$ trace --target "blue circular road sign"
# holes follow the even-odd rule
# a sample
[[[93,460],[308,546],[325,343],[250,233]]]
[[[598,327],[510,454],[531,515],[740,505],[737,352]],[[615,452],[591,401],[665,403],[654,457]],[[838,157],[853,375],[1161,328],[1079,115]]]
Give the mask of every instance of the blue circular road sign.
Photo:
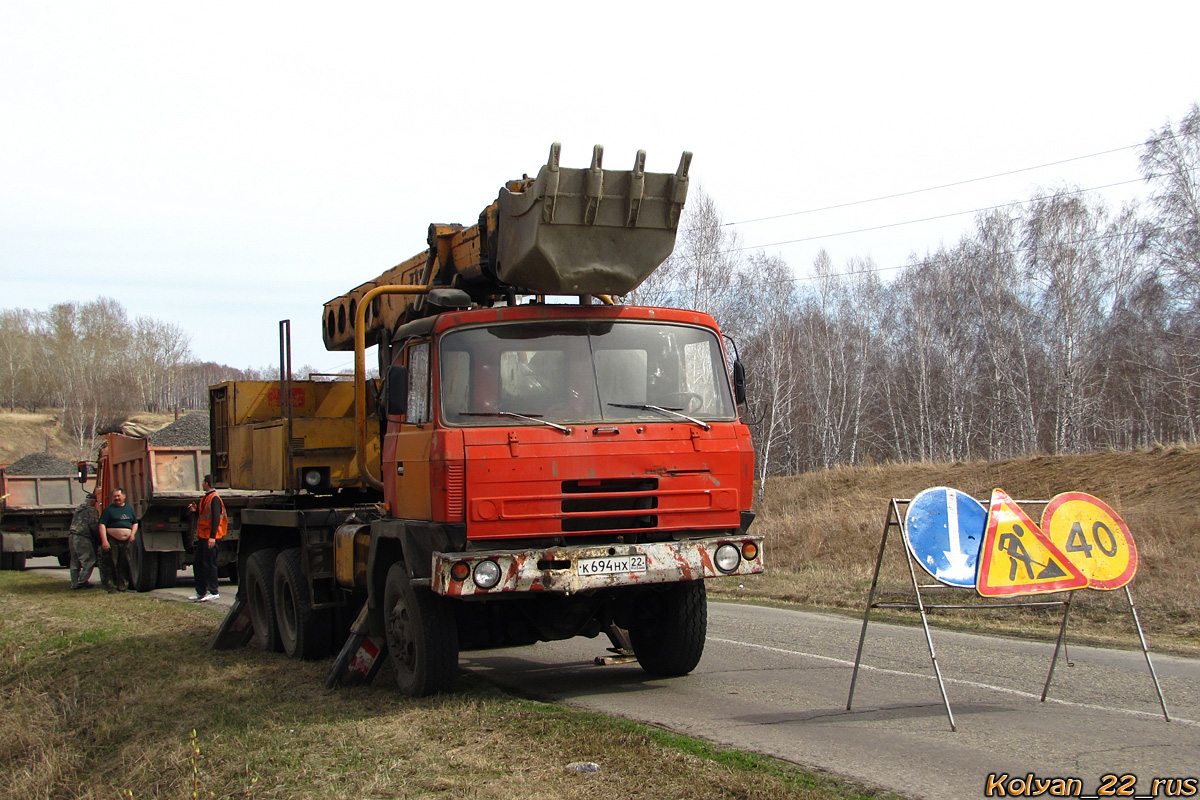
[[[976,584],[976,567],[986,529],[987,511],[981,503],[966,494],[948,487],[935,487],[923,491],[910,502],[905,517],[905,541],[910,553],[926,572],[940,582],[957,587],[974,588]]]

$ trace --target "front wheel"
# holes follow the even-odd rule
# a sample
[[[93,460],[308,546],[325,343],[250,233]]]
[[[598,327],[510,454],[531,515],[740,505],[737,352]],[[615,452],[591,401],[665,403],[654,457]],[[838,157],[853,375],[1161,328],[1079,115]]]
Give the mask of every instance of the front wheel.
[[[387,573],[384,595],[384,622],[389,652],[398,687],[407,696],[420,697],[454,690],[457,679],[458,647],[457,631],[453,610],[448,601],[424,587],[413,587],[404,564],[395,562]]]
[[[707,626],[707,602],[703,580],[670,585],[661,589],[650,591],[635,620],[629,625],[629,635],[633,651],[644,671],[652,675],[668,677],[687,674],[696,667],[703,653]]]

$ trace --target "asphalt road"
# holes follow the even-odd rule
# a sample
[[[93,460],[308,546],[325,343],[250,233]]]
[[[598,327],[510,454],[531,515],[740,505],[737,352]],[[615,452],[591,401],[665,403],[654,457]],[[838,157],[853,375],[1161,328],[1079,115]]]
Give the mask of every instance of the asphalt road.
[[[1051,661],[1053,644],[934,630],[933,641],[958,730],[952,732],[921,629],[870,623],[851,711],[846,709],[861,619],[725,603],[711,603],[706,655],[692,675],[674,679],[650,679],[635,663],[597,666],[594,658],[606,655],[607,639],[578,639],[505,650],[462,654],[462,667],[511,692],[647,722],[728,746],[760,752],[913,797],[948,800],[984,797],[989,776],[1081,779],[1084,796],[1095,793],[1105,775],[1136,776],[1136,794],[1150,797],[1154,779],[1200,778],[1200,660],[1151,654],[1171,720],[1166,721],[1141,649],[1127,651],[1068,646],[1071,667],[1060,655],[1046,703],[1039,700]],[[156,590],[150,596],[182,601],[192,593],[190,573],[181,571],[177,588]],[[66,580],[67,572],[50,559],[38,559],[31,566]],[[231,605],[236,587],[222,583],[219,605]]]
[[[608,641],[579,639],[510,650],[464,654],[462,665],[512,692],[648,722],[729,746],[761,752],[912,796],[940,800],[982,797],[989,774],[1081,779],[1085,794],[1095,792],[1103,775],[1136,775],[1138,793],[1150,794],[1153,778],[1198,777],[1200,759],[1200,661],[1151,654],[1172,721],[1166,722],[1142,650],[1121,651],[1068,646],[1071,667],[1060,657],[1046,703],[1039,701],[1053,652],[1053,644],[934,631],[933,641],[958,729],[952,733],[921,629],[870,623],[852,711],[846,709],[861,620],[735,604],[711,603],[707,648],[698,669],[686,678],[648,679],[637,665],[595,666]]]

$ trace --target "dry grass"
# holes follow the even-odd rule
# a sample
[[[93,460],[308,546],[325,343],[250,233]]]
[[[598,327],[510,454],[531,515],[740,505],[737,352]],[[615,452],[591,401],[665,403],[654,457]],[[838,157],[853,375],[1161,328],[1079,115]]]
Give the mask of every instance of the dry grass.
[[[453,697],[415,701],[403,699],[393,690],[387,667],[370,688],[326,691],[319,687],[329,662],[303,663],[249,649],[214,653],[204,649],[221,617],[215,609],[127,596],[68,591],[61,580],[7,571],[0,580],[0,798],[180,798],[211,798],[571,798],[847,798],[871,796],[757,755],[723,751],[645,726],[502,696],[477,683]],[[600,772],[579,774],[567,767],[574,762],[596,762]]]
[[[859,614],[864,611],[890,498],[912,498],[923,489],[944,485],[967,492],[986,505],[994,488],[1002,488],[1016,500],[1046,500],[1063,491],[1085,491],[1106,501],[1129,524],[1139,551],[1139,571],[1130,588],[1152,649],[1200,654],[1200,502],[1200,450],[1176,446],[1137,452],[1107,452],[1075,456],[1025,458],[999,462],[887,465],[835,469],[770,480],[758,507],[757,532],[765,534],[768,574],[743,582],[743,590],[728,582],[711,584],[710,593],[721,597],[741,596]],[[1136,633],[1124,592],[1085,591],[1076,594],[1069,621],[1072,639],[1137,647]],[[1041,636],[1056,635],[1060,611],[950,612],[938,615],[937,623],[969,628]],[[892,530],[880,580],[887,599],[912,599],[912,590],[898,533]],[[975,595],[971,590],[945,590],[938,602],[959,604]],[[1035,520],[1041,507],[1032,507]]]

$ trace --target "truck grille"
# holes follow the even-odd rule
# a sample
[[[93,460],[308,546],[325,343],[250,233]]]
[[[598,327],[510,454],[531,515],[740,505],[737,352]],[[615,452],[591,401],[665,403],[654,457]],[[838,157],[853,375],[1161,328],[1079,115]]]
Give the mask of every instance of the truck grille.
[[[562,493],[567,496],[562,501],[562,531],[566,533],[653,528],[658,524],[657,516],[649,513],[627,513],[652,511],[658,507],[658,498],[654,493],[658,488],[658,479],[641,479],[579,480],[562,482]]]

